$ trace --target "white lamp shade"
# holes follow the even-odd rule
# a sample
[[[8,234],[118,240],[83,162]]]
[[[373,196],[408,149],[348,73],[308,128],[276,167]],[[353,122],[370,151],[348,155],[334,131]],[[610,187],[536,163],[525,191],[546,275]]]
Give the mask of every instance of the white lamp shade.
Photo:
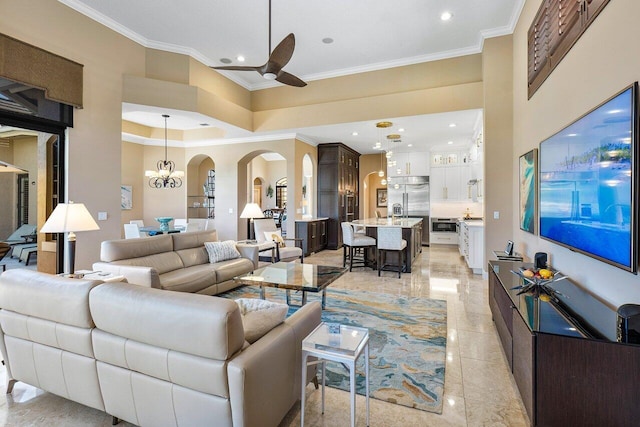
[[[264,215],[259,205],[255,203],[247,203],[244,208],[240,216],[240,218],[264,218]]]
[[[66,204],[62,203],[58,204],[41,229],[40,233],[56,233],[99,230],[99,227],[83,203],[75,203],[71,202]]]

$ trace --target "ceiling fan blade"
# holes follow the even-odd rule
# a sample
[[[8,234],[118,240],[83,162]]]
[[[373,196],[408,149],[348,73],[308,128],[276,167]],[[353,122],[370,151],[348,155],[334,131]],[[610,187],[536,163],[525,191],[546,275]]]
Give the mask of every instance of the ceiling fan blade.
[[[307,85],[307,83],[295,76],[291,74],[281,70],[278,74],[275,80],[281,83],[297,87],[303,87]]]
[[[258,71],[262,67],[250,66],[214,66],[216,67],[211,67],[211,68],[219,70],[225,70],[244,71]]]
[[[285,66],[288,63],[292,56],[295,48],[295,37],[293,33],[291,33],[283,39],[276,47],[270,55],[268,63],[269,63],[272,69],[279,70]]]

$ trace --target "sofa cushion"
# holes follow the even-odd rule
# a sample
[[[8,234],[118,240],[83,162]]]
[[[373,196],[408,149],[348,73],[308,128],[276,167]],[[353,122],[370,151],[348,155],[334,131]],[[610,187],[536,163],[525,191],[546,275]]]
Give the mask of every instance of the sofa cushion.
[[[112,264],[117,265],[140,266],[154,268],[159,274],[163,274],[172,271],[184,268],[184,265],[178,253],[171,251],[167,252],[136,258],[118,260],[113,262]]]
[[[92,317],[89,311],[89,292],[102,282],[96,281],[73,279],[47,274],[26,269],[11,269],[2,274],[0,281],[0,308],[18,313],[68,325],[84,328],[90,328],[94,326]]]
[[[209,256],[205,247],[202,245],[195,248],[189,248],[178,250],[176,252],[182,260],[184,267],[189,267],[202,264],[209,263]]]
[[[214,263],[239,258],[240,254],[235,246],[237,244],[232,240],[228,240],[221,242],[206,242],[204,244],[209,256],[209,262]]]
[[[101,250],[100,257],[101,261],[110,262],[135,258],[139,258],[151,255],[173,251],[173,240],[171,235],[159,235],[150,238],[132,239],[124,239],[104,241],[101,244]]]
[[[217,232],[213,230],[202,231],[181,233],[175,233],[170,235],[173,240],[173,250],[178,251],[185,249],[205,246],[204,245],[205,242],[218,241]]]
[[[239,307],[232,301],[215,297],[179,292],[170,292],[124,283],[106,283],[92,290],[89,298],[90,308],[97,328],[118,336],[154,346],[218,360],[226,360],[242,348],[244,341],[244,334]]]
[[[283,322],[288,311],[288,306],[286,305],[260,299],[252,298],[240,298],[234,301],[238,304],[241,312],[245,338],[251,344],[259,339],[276,326]]]
[[[221,283],[225,281],[230,280],[237,276],[246,274],[249,272],[253,271],[254,267],[253,262],[245,258],[238,258],[232,260],[222,261],[215,264],[208,264],[215,268],[217,280],[217,283]]]
[[[159,276],[161,287],[163,289],[184,292],[197,292],[218,282],[215,265],[207,263],[179,269],[165,273]]]

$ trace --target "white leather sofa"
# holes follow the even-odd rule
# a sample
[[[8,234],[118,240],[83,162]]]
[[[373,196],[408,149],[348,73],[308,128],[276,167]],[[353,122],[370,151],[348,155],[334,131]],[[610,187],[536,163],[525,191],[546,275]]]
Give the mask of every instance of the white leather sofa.
[[[7,368],[7,393],[11,391],[16,380],[23,382],[105,412],[113,416],[141,426],[277,426],[299,397],[300,389],[301,342],[320,322],[321,306],[316,302],[306,305],[252,344],[245,341],[240,310],[235,302],[223,298],[162,290],[123,283],[106,283],[53,276],[29,270],[15,269],[0,275],[0,346]]]
[[[239,286],[233,281],[233,277],[251,272],[258,267],[258,248],[254,245],[237,244],[236,247],[242,257],[211,264],[204,243],[219,241],[215,230],[202,231],[161,235],[146,238],[103,241],[101,245],[100,262],[93,263],[93,269],[124,276],[128,282],[143,286],[176,291],[214,295],[224,292]]]

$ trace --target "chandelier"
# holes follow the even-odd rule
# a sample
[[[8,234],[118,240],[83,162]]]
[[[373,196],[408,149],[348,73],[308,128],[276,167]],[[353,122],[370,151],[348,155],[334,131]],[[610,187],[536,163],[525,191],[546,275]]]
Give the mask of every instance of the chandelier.
[[[175,164],[172,160],[167,160],[167,119],[171,116],[164,114],[162,116],[165,122],[165,153],[164,160],[159,160],[157,163],[157,171],[149,170],[145,171],[145,176],[149,178],[149,186],[153,188],[179,188],[182,184],[182,179],[184,176],[184,172],[175,170]]]

